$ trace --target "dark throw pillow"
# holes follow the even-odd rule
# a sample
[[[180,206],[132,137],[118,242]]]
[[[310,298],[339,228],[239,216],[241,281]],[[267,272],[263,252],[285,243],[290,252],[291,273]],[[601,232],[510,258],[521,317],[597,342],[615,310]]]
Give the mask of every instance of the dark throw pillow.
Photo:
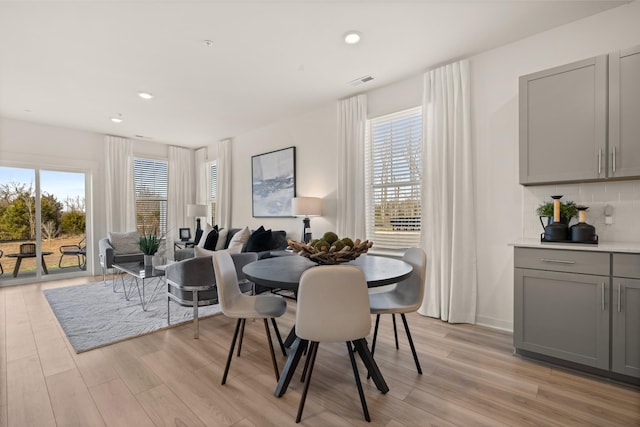
[[[270,250],[271,248],[272,231],[270,229],[266,231],[262,225],[261,227],[253,232],[250,236],[247,242],[246,248],[245,252],[260,252]]]
[[[217,227],[210,231],[209,233],[206,237],[205,243],[204,244],[203,249],[211,250],[215,250],[215,249],[218,239],[219,234],[218,233]]]

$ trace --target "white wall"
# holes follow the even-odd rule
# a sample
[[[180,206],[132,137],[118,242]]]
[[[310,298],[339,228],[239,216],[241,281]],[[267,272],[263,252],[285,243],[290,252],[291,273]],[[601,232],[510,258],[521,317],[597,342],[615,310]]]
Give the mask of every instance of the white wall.
[[[535,210],[539,203],[552,194],[566,194],[568,199],[591,206],[587,221],[594,224],[602,240],[640,240],[640,227],[637,218],[640,183],[636,181],[607,184],[602,183],[536,187],[523,187],[518,184],[518,76],[640,44],[640,3],[636,2],[525,39],[471,58],[473,117],[473,137],[476,149],[477,233],[479,281],[477,322],[512,330],[513,303],[513,249],[507,245],[520,237],[538,237],[541,229]],[[607,228],[602,222],[602,211],[605,204],[612,204],[615,208],[614,226]]]
[[[268,229],[284,229],[293,238],[298,239],[302,230],[302,218],[252,218],[251,183],[251,156],[294,146],[296,147],[296,187],[297,195],[319,197],[323,198],[323,216],[312,218],[311,227],[315,237],[335,228],[337,211],[336,204],[336,194],[337,182],[335,165],[337,152],[337,108],[334,101],[311,112],[235,137],[232,143],[232,226],[237,227],[248,225],[251,229],[263,225]]]

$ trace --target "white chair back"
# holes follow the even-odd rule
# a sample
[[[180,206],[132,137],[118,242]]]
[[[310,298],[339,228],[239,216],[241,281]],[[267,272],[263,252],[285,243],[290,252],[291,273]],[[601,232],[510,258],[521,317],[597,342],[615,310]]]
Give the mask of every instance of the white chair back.
[[[297,299],[296,332],[298,337],[312,341],[323,342],[344,342],[363,338],[370,334],[371,322],[367,284],[363,272],[355,266],[321,266],[310,268],[303,273],[300,280]]]
[[[412,274],[406,279],[397,283],[396,287],[393,292],[397,298],[404,303],[413,307],[407,310],[417,310],[422,303],[424,297],[425,287],[427,258],[424,250],[417,248],[409,248],[403,256],[403,260],[413,266]]]
[[[242,296],[238,283],[237,274],[233,260],[230,254],[226,252],[221,251],[213,253],[213,263],[216,280],[218,299],[224,315],[229,315],[235,304]]]

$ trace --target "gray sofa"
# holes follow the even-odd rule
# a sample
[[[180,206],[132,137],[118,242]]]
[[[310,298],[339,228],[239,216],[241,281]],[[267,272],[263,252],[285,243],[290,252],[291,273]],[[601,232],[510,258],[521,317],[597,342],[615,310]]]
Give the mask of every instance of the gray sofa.
[[[198,338],[198,307],[218,303],[215,275],[213,264],[211,257],[200,257],[192,258],[170,264],[166,267],[165,274],[168,286],[167,299],[167,320],[170,325],[170,302],[173,301],[183,306],[194,307],[194,338]],[[253,284],[247,280],[242,270],[245,265],[258,259],[256,253],[241,253],[231,255],[234,262],[241,291],[246,292],[253,292]]]
[[[274,250],[282,250],[287,248],[287,241],[286,232],[283,230],[273,230],[272,235],[271,242],[268,250],[257,252],[258,256],[258,259],[268,258],[270,256],[270,252]],[[190,247],[187,248],[175,250],[174,255],[174,259],[177,261],[188,259],[194,257],[194,248]],[[226,238],[224,249],[228,248],[229,243],[231,239],[238,231],[243,230],[240,228],[230,228]],[[201,239],[206,239],[207,236],[202,235]]]

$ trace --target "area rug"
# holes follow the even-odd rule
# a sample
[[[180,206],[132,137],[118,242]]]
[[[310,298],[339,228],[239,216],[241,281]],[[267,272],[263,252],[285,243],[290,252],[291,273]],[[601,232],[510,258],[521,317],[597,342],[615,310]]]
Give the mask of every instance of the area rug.
[[[118,292],[114,292],[111,282],[96,282],[90,284],[43,290],[44,294],[76,353],[83,352],[169,327],[167,323],[167,300],[164,285],[147,307],[147,311],[142,310],[135,286],[128,301],[126,300],[121,286],[117,288]],[[171,327],[193,320],[193,309],[170,302]],[[221,313],[219,305],[199,307],[199,319]],[[152,291],[154,285],[146,284],[147,293]]]

